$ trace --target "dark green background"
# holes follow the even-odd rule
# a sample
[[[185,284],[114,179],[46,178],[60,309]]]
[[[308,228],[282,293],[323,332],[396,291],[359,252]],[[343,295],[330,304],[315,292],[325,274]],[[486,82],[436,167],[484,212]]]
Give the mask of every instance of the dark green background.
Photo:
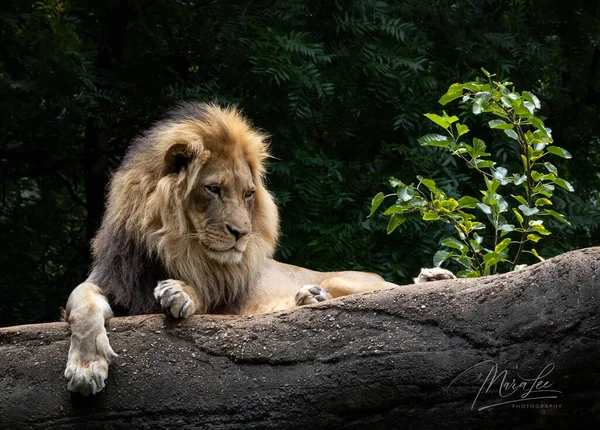
[[[131,139],[180,99],[189,99],[238,103],[255,124],[271,133],[274,159],[270,166],[269,184],[281,207],[283,232],[278,259],[316,269],[355,269],[375,271],[396,282],[408,282],[421,266],[428,266],[447,227],[410,220],[390,236],[385,235],[386,218],[380,215],[366,220],[371,198],[379,191],[388,192],[387,178],[392,175],[410,184],[418,174],[435,178],[449,193],[477,193],[477,177],[440,150],[419,147],[415,139],[434,128],[421,114],[442,111],[437,101],[451,83],[474,79],[482,66],[501,77],[511,77],[518,90],[532,90],[542,101],[545,123],[552,128],[556,143],[574,154],[570,161],[554,160],[562,176],[577,188],[574,194],[557,193],[555,209],[566,213],[573,227],[554,226],[556,234],[539,245],[540,254],[547,257],[571,249],[600,244],[599,176],[600,156],[599,108],[600,10],[597,2],[584,0],[506,1],[489,0],[319,1],[64,1],[23,1],[2,2],[0,28],[0,325],[56,320],[70,290],[85,278],[89,262],[88,243],[101,219],[106,182]],[[492,148],[498,162],[510,169],[519,166],[514,149],[501,134],[491,134],[483,118],[474,117],[455,103],[445,109],[457,115]]]

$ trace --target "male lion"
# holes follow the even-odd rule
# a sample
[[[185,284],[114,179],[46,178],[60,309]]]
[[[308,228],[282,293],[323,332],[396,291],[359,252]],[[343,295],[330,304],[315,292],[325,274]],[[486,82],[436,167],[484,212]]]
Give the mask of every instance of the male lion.
[[[104,325],[105,319],[114,315],[109,303],[131,314],[149,313],[160,309],[176,318],[186,318],[195,313],[251,314],[269,312],[322,301],[341,296],[396,286],[374,274],[355,272],[338,272],[322,273],[277,262],[272,257],[278,234],[278,213],[272,197],[264,186],[264,161],[268,156],[265,135],[256,129],[234,108],[222,108],[212,104],[189,103],[181,105],[134,142],[111,180],[106,210],[101,227],[92,243],[93,265],[88,279],[73,290],[68,300],[65,316],[71,327],[71,342],[65,374],[69,390],[86,395],[99,393],[105,386],[110,361],[117,356],[111,348]],[[417,282],[455,276],[442,269],[422,272]]]

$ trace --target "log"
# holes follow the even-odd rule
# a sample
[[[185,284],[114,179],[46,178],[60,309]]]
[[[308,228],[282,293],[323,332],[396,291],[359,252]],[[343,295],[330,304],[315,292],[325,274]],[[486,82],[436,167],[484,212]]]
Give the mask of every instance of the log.
[[[421,428],[571,428],[589,426],[600,421],[600,247],[566,253],[518,272],[479,279],[432,282],[357,295],[281,312],[246,317],[198,315],[179,322],[158,314],[109,319],[107,323],[110,340],[119,357],[113,362],[106,389],[96,396],[84,397],[68,393],[63,375],[69,344],[69,326],[61,322],[0,329],[0,429],[193,428],[221,429],[304,428]]]

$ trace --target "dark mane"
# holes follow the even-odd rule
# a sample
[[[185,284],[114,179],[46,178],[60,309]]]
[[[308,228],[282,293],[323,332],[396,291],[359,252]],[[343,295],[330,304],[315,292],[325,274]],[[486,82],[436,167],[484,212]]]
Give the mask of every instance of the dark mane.
[[[127,236],[126,232],[112,229],[104,224],[94,240],[94,261],[90,281],[103,286],[103,290],[111,303],[125,309],[132,314],[150,313],[159,309],[154,299],[153,293],[158,281],[165,279],[166,274],[163,266],[158,259],[152,257],[136,243],[134,239]]]

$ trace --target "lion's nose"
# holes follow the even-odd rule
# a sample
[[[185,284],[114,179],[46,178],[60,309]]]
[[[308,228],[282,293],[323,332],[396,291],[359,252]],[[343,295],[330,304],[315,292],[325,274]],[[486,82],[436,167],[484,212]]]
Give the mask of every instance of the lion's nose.
[[[231,223],[226,223],[226,227],[229,232],[235,237],[236,241],[237,241],[241,238],[246,235],[250,232],[249,229],[242,227],[230,224]]]

